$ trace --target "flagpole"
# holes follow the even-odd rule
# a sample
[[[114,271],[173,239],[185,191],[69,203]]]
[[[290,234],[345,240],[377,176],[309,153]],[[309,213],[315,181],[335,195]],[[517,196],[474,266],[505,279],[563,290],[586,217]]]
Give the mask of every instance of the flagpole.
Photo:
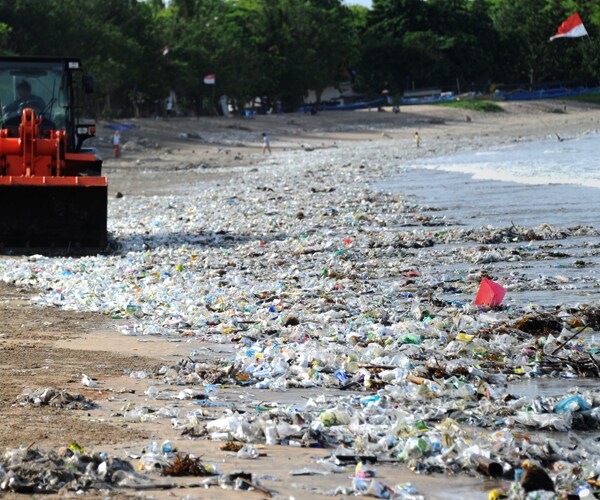
[[[212,86],[212,104],[213,112],[217,117],[218,113],[216,110],[215,100],[215,96],[216,78],[215,81]]]
[[[215,103],[216,93],[216,74],[211,74],[204,77],[203,82],[206,85],[212,85],[211,100],[211,105],[210,107],[214,115],[218,115],[217,107]]]

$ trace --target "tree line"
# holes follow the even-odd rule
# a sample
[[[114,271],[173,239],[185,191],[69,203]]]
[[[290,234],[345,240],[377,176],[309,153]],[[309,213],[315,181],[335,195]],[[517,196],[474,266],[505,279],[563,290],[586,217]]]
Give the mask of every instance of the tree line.
[[[35,0],[0,0],[0,52],[4,55],[47,55],[79,57],[97,82],[97,112],[106,116],[163,113],[166,96],[175,91],[179,107],[193,113],[211,113],[219,96],[226,95],[239,110],[259,96],[263,105],[280,101],[285,111],[296,110],[309,90],[315,90],[318,99],[325,88],[351,80],[354,90],[371,97],[380,95],[384,89],[397,96],[408,89],[432,86],[465,90],[488,89],[500,84],[526,84],[535,87],[554,80],[592,84],[600,77],[600,2],[565,0],[373,0],[372,9],[345,4],[340,0]],[[548,41],[562,21],[578,10],[590,37]],[[216,86],[203,85],[203,76],[216,74]]]

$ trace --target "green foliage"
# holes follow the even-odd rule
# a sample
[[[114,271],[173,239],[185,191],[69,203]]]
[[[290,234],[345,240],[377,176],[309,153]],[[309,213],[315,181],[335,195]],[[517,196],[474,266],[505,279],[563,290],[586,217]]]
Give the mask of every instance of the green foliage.
[[[492,82],[534,87],[549,81],[574,81],[592,84],[600,80],[600,3],[569,0],[374,0],[372,9],[346,5],[340,0],[172,0],[167,7],[162,0],[0,0],[0,53],[20,55],[66,55],[80,57],[98,82],[97,111],[109,115],[127,115],[160,112],[170,91],[175,91],[180,108],[193,113],[213,113],[218,96],[225,94],[239,109],[259,98],[265,108],[280,100],[286,110],[294,110],[310,89],[320,95],[324,89],[351,79],[354,89],[370,97],[379,96],[384,87],[394,96],[408,89],[426,87],[467,90],[486,89]],[[564,19],[575,11],[580,12],[591,38],[547,41]],[[216,74],[216,87],[202,84],[206,74]]]
[[[464,109],[473,111],[484,112],[489,112],[493,113],[498,112],[502,112],[505,110],[503,108],[494,102],[478,100],[463,100],[457,101],[441,102],[437,104],[439,106],[453,108]]]
[[[10,36],[12,29],[8,24],[0,22],[0,55],[10,55],[10,51],[8,49],[9,36]]]

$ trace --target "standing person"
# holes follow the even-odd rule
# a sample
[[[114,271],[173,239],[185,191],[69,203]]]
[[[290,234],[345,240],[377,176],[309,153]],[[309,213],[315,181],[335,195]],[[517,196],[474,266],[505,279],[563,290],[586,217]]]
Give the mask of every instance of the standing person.
[[[166,101],[166,104],[167,118],[170,118],[173,114],[173,102],[172,95],[169,95],[169,96]]]
[[[415,137],[414,135],[415,143],[417,148],[420,148],[421,138],[418,131],[416,132],[415,133]]]
[[[119,130],[116,130],[113,135],[112,141],[114,150],[114,157],[119,159],[120,155],[120,134]]]
[[[263,154],[267,151],[271,154],[270,140],[266,133],[262,133],[263,141],[263,145],[262,150]]]

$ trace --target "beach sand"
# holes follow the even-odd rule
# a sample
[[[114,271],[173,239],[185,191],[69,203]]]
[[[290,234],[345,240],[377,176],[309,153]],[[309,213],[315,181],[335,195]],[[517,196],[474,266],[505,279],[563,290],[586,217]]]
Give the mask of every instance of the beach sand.
[[[564,137],[600,128],[600,107],[572,103],[564,114],[562,102],[504,103],[505,113],[485,114],[469,112],[473,120],[467,124],[464,111],[430,106],[403,108],[401,113],[368,111],[258,117],[254,119],[216,118],[127,121],[138,127],[123,133],[123,158],[111,160],[110,131],[101,124],[95,145],[106,158],[104,169],[109,179],[111,203],[117,192],[127,196],[163,196],[243,178],[248,170],[267,176],[282,154],[308,155],[330,151],[354,161],[363,158],[372,190],[394,191],[422,205],[435,207],[434,215],[451,218],[450,226],[535,226],[545,223],[560,226],[583,224],[599,227],[598,212],[588,210],[598,199],[597,191],[573,186],[525,186],[516,184],[473,180],[462,174],[402,169],[404,163],[417,158],[486,148],[501,144],[538,139],[557,133]],[[290,486],[294,483],[324,488],[350,484],[346,474],[322,476],[290,476],[290,471],[314,467],[315,457],[325,457],[329,451],[278,446],[260,448],[268,455],[255,461],[242,461],[219,449],[219,442],[183,439],[164,419],[161,423],[133,424],[118,416],[124,404],[147,402],[145,382],[129,378],[127,371],[149,369],[181,358],[195,348],[216,355],[234,350],[225,344],[210,346],[198,342],[170,343],[164,339],[125,337],[115,331],[116,321],[103,316],[31,305],[32,292],[5,285],[0,288],[0,308],[4,322],[0,344],[0,365],[4,368],[0,388],[3,423],[0,429],[0,447],[16,447],[23,444],[49,448],[76,441],[87,449],[101,449],[123,457],[125,450],[137,452],[152,441],[171,439],[180,450],[199,455],[226,471],[243,470],[276,476],[279,481],[264,481],[264,485],[286,498],[323,498],[316,493]],[[390,465],[378,464],[378,477],[393,484],[411,481],[426,498],[484,499],[492,485],[481,476],[424,476]],[[53,386],[84,394],[98,401],[100,408],[84,412],[44,408],[33,410],[13,406],[16,396],[26,388]],[[253,401],[301,402],[328,391],[294,390],[287,393],[231,388],[219,392],[224,401],[247,404]],[[510,304],[525,301],[550,305],[588,300],[598,283],[572,291],[518,293],[508,298]],[[183,490],[144,492],[157,498],[189,495],[205,498],[263,498],[259,493],[192,488]],[[590,253],[590,241],[585,238],[567,243],[565,263],[581,257],[592,266],[598,266],[597,250]],[[590,270],[557,267],[557,259],[518,266],[519,272],[534,274],[575,274]],[[82,372],[103,380],[100,389],[84,389],[80,383]],[[261,153],[260,132],[270,135],[273,153],[270,157]],[[423,147],[416,150],[412,138],[417,129],[423,139]],[[179,484],[192,483],[192,478],[181,478]],[[459,264],[451,272],[465,272]],[[382,153],[374,161],[373,150]],[[210,416],[223,410],[208,410]]]

